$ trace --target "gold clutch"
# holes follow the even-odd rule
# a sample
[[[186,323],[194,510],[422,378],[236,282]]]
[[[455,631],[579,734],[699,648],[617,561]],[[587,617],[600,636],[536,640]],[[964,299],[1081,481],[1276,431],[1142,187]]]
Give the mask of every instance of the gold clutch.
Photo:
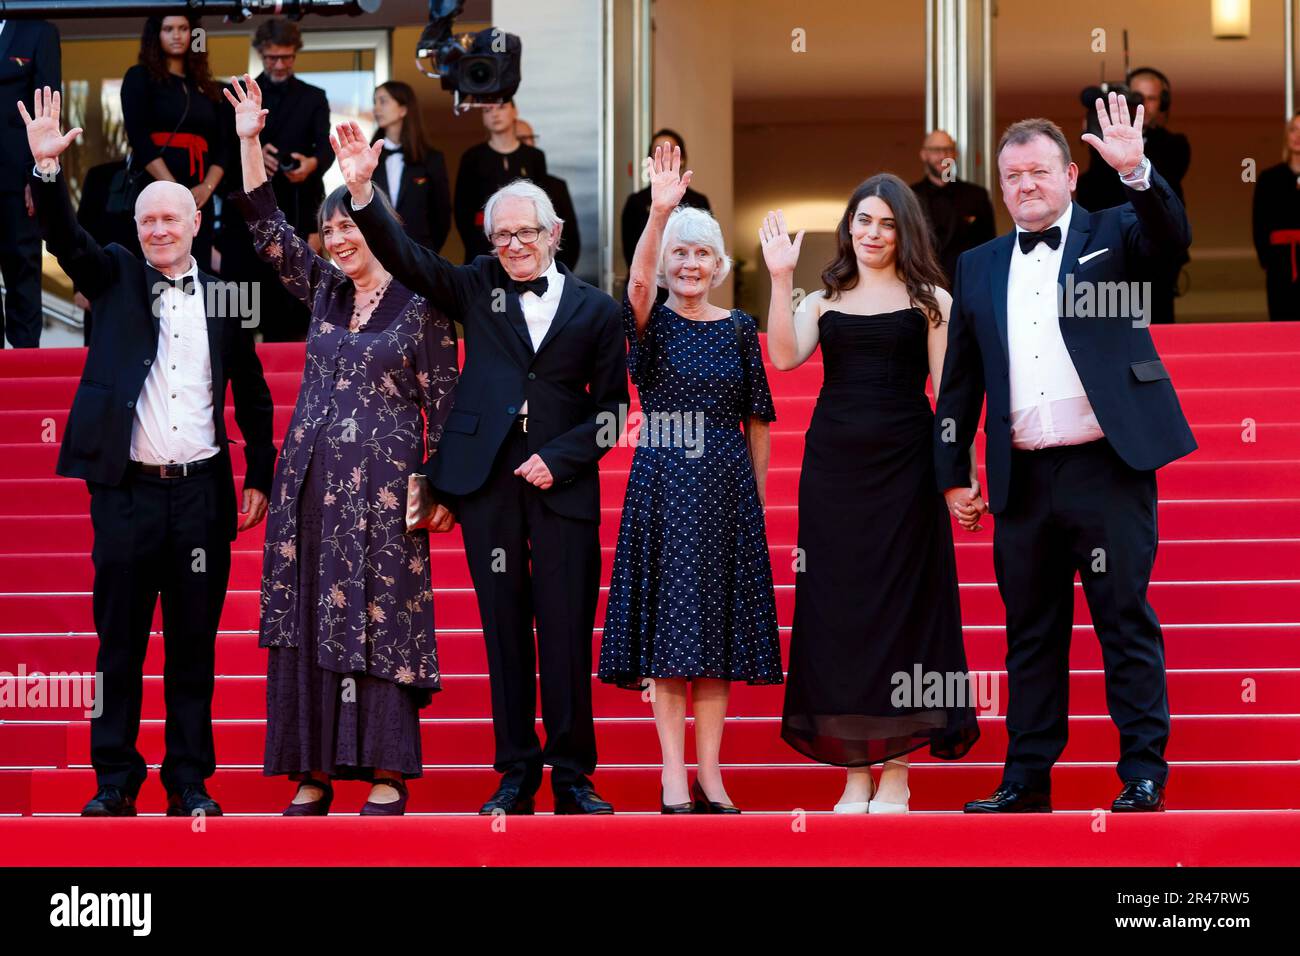
[[[419,473],[410,473],[408,479],[405,527],[407,532],[427,527],[436,508],[429,479],[424,475]]]

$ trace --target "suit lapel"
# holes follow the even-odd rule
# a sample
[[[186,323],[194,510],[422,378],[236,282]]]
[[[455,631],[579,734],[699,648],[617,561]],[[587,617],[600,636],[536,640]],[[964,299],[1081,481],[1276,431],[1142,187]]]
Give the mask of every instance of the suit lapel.
[[[990,271],[990,290],[993,302],[998,335],[1005,361],[1009,362],[1008,331],[1008,287],[1010,263],[1017,235],[1014,231],[995,244],[993,251],[993,265]]]
[[[1091,230],[1091,214],[1075,202],[1071,216],[1069,230],[1065,238],[1065,243],[1058,275],[1058,287],[1064,289],[1066,276],[1075,270],[1080,255],[1085,246]]]
[[[532,343],[525,318],[522,311],[519,294],[511,287],[509,278],[505,277],[505,283],[506,314],[509,323],[523,344],[527,356],[530,361],[534,355]]]
[[[555,315],[546,334],[536,350],[538,354],[556,337],[561,327],[569,321],[576,312],[582,297],[582,291],[576,278],[561,264],[557,263],[557,268],[564,277],[564,285],[560,301]]]
[[[206,304],[210,301],[225,301],[216,297],[210,297],[207,293],[208,283],[215,281],[214,277],[207,275],[200,268],[197,272],[196,290],[200,297],[200,306],[203,311],[206,325],[210,356],[210,362],[214,401],[214,410],[222,407],[222,401],[216,398],[219,394],[224,395],[225,385],[222,357],[222,346],[224,323],[224,318],[208,315]]]
[[[0,62],[6,57],[17,32],[23,29],[23,24],[19,21],[9,20],[2,31],[0,31]]]

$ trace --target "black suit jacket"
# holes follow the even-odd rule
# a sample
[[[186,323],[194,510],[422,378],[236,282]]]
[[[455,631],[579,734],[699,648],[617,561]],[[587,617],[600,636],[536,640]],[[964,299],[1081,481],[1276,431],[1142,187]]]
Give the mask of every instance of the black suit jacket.
[[[121,484],[128,466],[135,407],[158,349],[159,319],[155,305],[157,284],[164,280],[161,274],[116,243],[101,247],[75,220],[62,173],[51,183],[31,176],[33,196],[43,237],[66,273],[95,305],[95,320],[80,384],[75,395],[55,471],[61,475],[107,485]],[[273,442],[273,401],[251,338],[237,314],[227,318],[207,317],[212,372],[214,425],[224,484],[223,516],[232,541],[237,535],[237,507],[224,414],[227,382],[232,386],[235,402],[235,417],[245,440],[246,473],[245,487],[258,489],[269,497],[276,452]],[[199,282],[205,285],[217,280],[200,271]]]
[[[940,490],[969,485],[969,451],[987,393],[986,435],[987,499],[994,513],[1005,508],[1010,496],[1010,399],[1008,343],[1008,277],[1016,236],[1015,231],[962,254],[958,262],[946,353],[935,418],[936,475]],[[1196,443],[1146,325],[1135,328],[1133,316],[1102,318],[1065,314],[1059,317],[1062,336],[1105,437],[1130,468],[1151,471],[1195,450]],[[1165,180],[1153,168],[1149,190],[1125,189],[1129,203],[1093,214],[1074,204],[1061,262],[1058,284],[1066,291],[1083,289],[1087,283],[1154,281],[1160,270],[1186,253],[1192,237],[1184,209]],[[955,441],[943,441],[946,420],[955,422]],[[1080,267],[1079,258],[1099,252]]]
[[[33,90],[49,85],[54,91],[61,88],[61,56],[58,30],[49,22],[9,19],[0,33],[0,189],[22,190],[25,186],[34,161],[28,145],[25,125],[15,105],[21,99],[26,105],[30,114],[33,110]]]
[[[375,255],[400,283],[426,297],[432,306],[464,324],[465,356],[456,394],[437,452],[425,466],[434,488],[453,496],[473,493],[487,481],[498,452],[525,400],[529,411],[528,451],[540,455],[552,473],[553,483],[542,497],[556,513],[575,519],[600,520],[598,461],[611,445],[600,441],[602,424],[617,419],[629,400],[625,348],[619,305],[606,294],[575,277],[562,263],[556,266],[566,278],[559,306],[548,332],[535,353],[518,298],[497,258],[483,255],[460,267],[411,240],[378,201],[373,200],[352,215]]]
[[[436,252],[440,251],[449,233],[452,213],[449,181],[443,154],[439,150],[426,149],[423,159],[416,163],[405,157],[396,207],[406,232],[414,241]],[[374,186],[389,194],[386,164],[382,159],[374,175]]]

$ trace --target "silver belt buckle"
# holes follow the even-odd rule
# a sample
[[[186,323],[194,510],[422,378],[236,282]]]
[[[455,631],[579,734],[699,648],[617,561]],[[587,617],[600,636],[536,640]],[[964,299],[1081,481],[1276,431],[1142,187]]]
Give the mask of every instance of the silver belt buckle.
[[[179,464],[164,464],[160,473],[160,477],[167,478],[184,477],[188,477],[188,463],[183,463]]]
[[[522,430],[525,434],[528,432],[528,417],[528,415],[521,416]]]

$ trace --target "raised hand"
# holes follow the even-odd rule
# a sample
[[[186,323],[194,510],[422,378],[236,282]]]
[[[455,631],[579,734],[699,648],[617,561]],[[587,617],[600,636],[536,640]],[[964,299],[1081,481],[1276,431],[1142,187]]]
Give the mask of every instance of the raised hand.
[[[759,236],[765,261],[770,274],[774,276],[792,273],[797,265],[801,245],[805,232],[801,229],[792,242],[789,237],[788,230],[782,210],[778,210],[767,214],[760,228]]]
[[[265,125],[265,118],[270,111],[262,107],[262,93],[255,79],[246,73],[243,78],[247,88],[241,85],[238,77],[232,78],[232,85],[235,91],[235,96],[227,89],[222,92],[234,108],[237,134],[241,139],[252,139],[258,137]]]
[[[1112,91],[1109,95],[1109,108],[1099,96],[1095,104],[1102,135],[1102,139],[1091,133],[1084,134],[1082,139],[1096,150],[1106,163],[1123,175],[1128,174],[1141,163],[1144,152],[1142,133],[1144,117],[1144,106],[1140,104],[1130,125],[1128,100]]]
[[[61,94],[48,86],[34,91],[34,107],[35,117],[29,114],[24,103],[20,100],[17,105],[26,127],[30,150],[37,165],[52,169],[57,159],[84,130],[76,127],[65,134],[60,133]]]
[[[355,197],[369,196],[368,185],[378,164],[383,145],[383,138],[379,139],[372,145],[368,144],[359,126],[355,121],[337,125],[334,135],[330,136],[331,145],[338,160],[339,169],[347,186]]]
[[[681,157],[681,148],[674,145],[670,150],[661,144],[655,148],[654,156],[645,161],[650,174],[651,204],[653,209],[661,211],[670,211],[679,205],[692,178],[693,172],[689,170],[680,175]]]

